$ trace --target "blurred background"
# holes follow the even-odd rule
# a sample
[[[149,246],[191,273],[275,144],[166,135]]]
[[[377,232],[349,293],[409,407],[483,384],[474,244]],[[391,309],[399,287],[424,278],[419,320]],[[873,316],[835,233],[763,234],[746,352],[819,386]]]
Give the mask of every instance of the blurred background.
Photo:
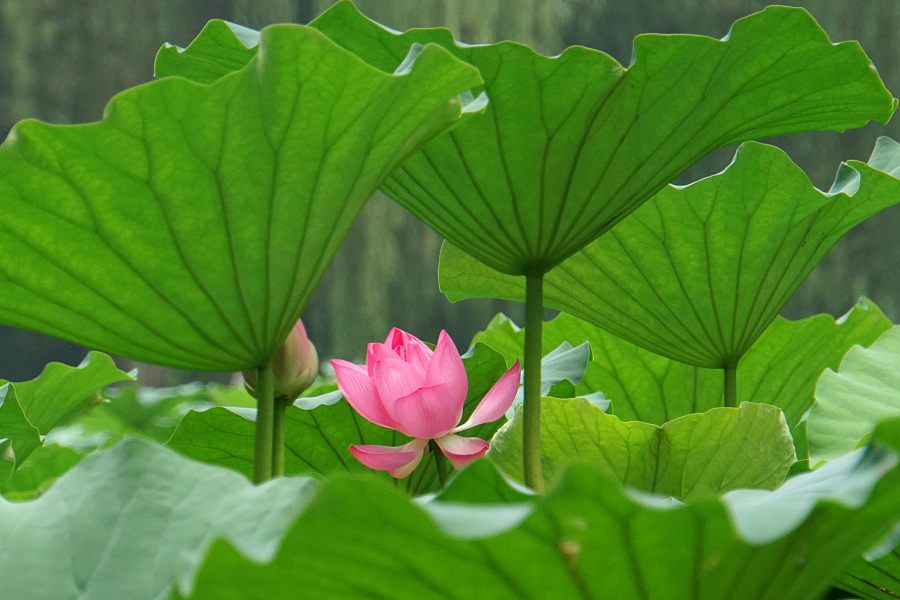
[[[0,140],[16,121],[30,117],[61,124],[98,120],[108,99],[123,89],[151,80],[155,52],[165,42],[186,46],[209,19],[220,18],[255,28],[278,22],[306,23],[334,2],[325,0],[0,0]],[[447,329],[461,347],[501,309],[519,323],[523,312],[517,303],[483,300],[449,304],[437,288],[437,262],[441,239],[389,199],[378,194],[369,201],[302,318],[322,360],[332,357],[362,359],[367,341],[381,340],[394,325],[434,342],[441,328]],[[601,49],[628,66],[634,36],[648,32],[701,34],[721,39],[734,21],[773,3],[762,0],[385,0],[357,0],[357,5],[368,16],[392,28],[448,26],[462,42],[483,43],[510,39],[530,45],[544,54],[555,55],[571,44]],[[840,316],[863,294],[874,300],[895,323],[900,316],[900,238],[900,206],[895,206],[856,228],[835,247],[786,308],[784,316],[799,319],[822,311]],[[900,96],[900,3],[895,0],[811,0],[793,2],[808,9],[835,42],[857,38],[891,91]],[[889,126],[873,125],[845,133],[810,133],[765,140],[783,147],[821,189],[829,188],[841,160],[867,160],[879,134],[900,138],[900,117]],[[34,333],[0,327],[0,377],[15,381],[35,377],[47,362],[55,360],[75,364],[86,354],[84,348]],[[194,379],[227,381],[229,374],[201,374],[140,365],[144,385],[171,385]],[[715,152],[676,181],[682,184],[719,171],[730,162],[734,147]],[[137,365],[121,360],[126,369]]]

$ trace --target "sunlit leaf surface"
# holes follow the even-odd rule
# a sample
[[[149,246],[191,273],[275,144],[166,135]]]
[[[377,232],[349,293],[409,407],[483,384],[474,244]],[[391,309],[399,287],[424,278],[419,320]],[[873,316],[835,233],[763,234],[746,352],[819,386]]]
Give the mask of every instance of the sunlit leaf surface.
[[[659,426],[637,421],[623,422],[618,417],[607,414],[586,400],[543,398],[541,417],[541,439],[543,474],[548,485],[552,485],[569,464],[586,463],[634,488],[686,500],[694,499],[740,488],[772,489],[781,483],[795,459],[793,442],[781,411],[769,405],[744,403],[740,408],[716,408],[704,413],[684,416]],[[520,412],[494,436],[488,456],[510,477],[522,482],[522,421]]]
[[[721,406],[723,401],[723,376],[721,370],[696,367],[666,358],[634,345],[600,328],[564,313],[543,325],[543,343],[545,351],[567,341],[574,345],[589,342],[592,355],[582,379],[575,388],[575,395],[586,395],[601,392],[611,403],[609,411],[624,421],[641,421],[658,425],[679,417]],[[738,401],[772,404],[783,410],[789,426],[794,429],[813,404],[816,384],[820,376],[828,368],[836,369],[844,355],[855,345],[869,346],[893,325],[876,305],[863,297],[851,310],[837,320],[828,315],[817,315],[803,320],[793,321],[778,317],[744,356],[738,367]],[[523,351],[523,330],[518,330],[501,314],[476,339],[502,352],[509,361],[521,356]]]
[[[339,478],[325,483],[291,528],[273,561],[261,564],[248,560],[224,542],[216,543],[201,570],[192,597],[198,599],[240,598],[262,593],[271,599],[295,598],[300,589],[306,598],[337,600],[365,598],[417,599],[422,598],[560,599],[613,598],[624,600],[818,600],[836,573],[857,554],[871,546],[900,515],[900,506],[895,499],[900,483],[895,452],[900,446],[895,423],[884,440],[890,451],[857,452],[814,472],[795,477],[777,491],[743,490],[682,506],[622,490],[615,480],[584,467],[570,469],[546,497],[528,498],[514,491],[501,491],[504,485],[485,463],[476,463],[453,482],[444,503],[440,497],[416,506],[383,484]]]
[[[816,403],[810,413],[808,426],[811,459],[815,461],[832,459],[852,450],[872,432],[880,421],[900,415],[900,327],[894,327],[881,336],[870,348],[857,347],[850,349],[837,370],[829,369],[823,373],[815,392]]]
[[[15,467],[20,466],[41,444],[41,436],[45,436],[53,428],[64,423],[85,410],[101,402],[99,391],[112,384],[123,381],[131,381],[131,377],[117,368],[110,357],[98,352],[90,352],[78,367],[74,367],[59,363],[49,363],[37,378],[28,381],[13,383],[0,380],[3,397],[0,401],[0,480],[5,479]],[[8,447],[12,452],[12,457],[6,460],[2,455]]]
[[[240,474],[190,461],[169,450],[148,442],[131,440],[85,458],[38,499],[14,504],[0,498],[0,538],[4,547],[0,557],[0,586],[4,597],[37,600],[108,600],[112,598],[147,600],[165,598],[177,578],[189,578],[203,558],[207,546],[217,538],[230,539],[247,555],[262,560],[273,553],[278,540],[298,513],[312,489],[312,482],[305,479],[280,479],[256,488]]]

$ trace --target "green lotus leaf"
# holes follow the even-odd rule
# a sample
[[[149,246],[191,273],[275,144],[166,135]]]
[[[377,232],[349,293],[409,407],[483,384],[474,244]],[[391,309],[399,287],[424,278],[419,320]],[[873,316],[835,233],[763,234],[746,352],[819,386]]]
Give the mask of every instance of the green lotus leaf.
[[[569,399],[544,398],[542,402],[541,433],[543,475],[548,486],[555,482],[569,464],[584,462],[634,488],[686,500],[713,495],[739,488],[772,489],[781,484],[796,459],[792,438],[781,411],[769,405],[745,403],[739,408],[715,408],[703,413],[684,416],[659,426],[637,421],[625,422],[581,398]],[[519,410],[515,417],[497,432],[487,455],[501,470],[517,481],[522,481],[522,418]]]
[[[835,574],[857,554],[872,546],[900,516],[900,505],[896,501],[900,480],[895,451],[900,450],[900,432],[894,422],[881,446],[852,454],[822,469],[793,478],[776,491],[743,490],[683,505],[623,489],[613,478],[583,466],[573,466],[545,496],[525,496],[511,489],[483,463],[475,463],[453,480],[442,497],[413,504],[381,482],[335,478],[324,483],[285,536],[276,555],[262,564],[246,558],[224,541],[214,544],[193,586],[180,591],[197,600],[263,596],[275,600],[295,598],[300,589],[308,599],[389,598],[399,600],[430,598],[553,599],[614,598],[622,600],[818,600]]]
[[[260,34],[261,52],[243,68],[207,86],[172,77],[127,90],[112,100],[101,123],[58,127],[30,120],[17,124],[0,150],[0,206],[6,216],[0,229],[0,320],[143,361],[194,369],[230,371],[259,367],[272,356],[298,318],[339,245],[363,205],[394,166],[462,117],[460,94],[482,83],[476,71],[436,45],[425,47],[396,74],[377,70],[310,28],[290,25],[269,27]]]
[[[241,69],[255,56],[260,36],[258,31],[220,20],[210,20],[192,43],[185,49],[166,43],[157,54],[154,67],[154,77],[159,78],[170,76],[178,76],[200,83],[212,83],[228,74]]]
[[[587,342],[591,349],[591,359],[587,362],[583,376],[574,388],[574,395],[584,397],[599,393],[612,403],[608,411],[624,421],[642,421],[659,425],[675,418],[721,406],[723,391],[721,371],[693,367],[654,354],[566,313],[562,313],[550,321],[544,323],[542,344],[544,353],[564,343],[579,345]],[[522,357],[524,350],[524,330],[517,327],[503,314],[498,314],[483,332],[476,335],[475,339],[502,352],[508,361]]]
[[[705,411],[723,404],[723,378],[720,370],[695,367],[653,353],[573,316],[563,313],[543,325],[543,347],[544,353],[564,342],[576,345],[588,342],[591,347],[591,360],[587,363],[584,376],[575,388],[575,395],[584,396],[600,392],[612,403],[609,412],[624,421],[640,421],[660,425],[682,416]],[[737,368],[738,401],[771,404],[781,408],[792,431],[801,424],[803,416],[813,406],[816,384],[824,369],[837,367],[847,351],[856,345],[868,346],[893,325],[872,301],[862,298],[853,308],[837,320],[828,315],[818,315],[794,322],[778,316],[746,354]],[[510,361],[522,356],[524,331],[514,326],[508,318],[500,313],[475,339],[499,351]]]
[[[39,447],[41,443],[39,431],[27,420],[15,396],[15,389],[8,383],[0,387],[0,437],[0,477],[0,481],[7,479],[14,471],[18,462],[13,447],[32,449]]]
[[[717,600],[813,600],[847,561],[874,545],[898,517],[900,425],[886,423],[876,436],[876,445],[794,478],[774,492],[746,490],[683,505],[624,490],[613,479],[586,467],[572,467],[544,498],[511,489],[487,461],[479,461],[460,473],[439,497],[412,502],[389,485],[370,477],[337,476],[317,485],[306,478],[283,478],[255,487],[233,471],[188,460],[160,446],[133,439],[87,457],[36,500],[12,503],[0,499],[0,537],[4,542],[0,572],[5,597],[35,600],[105,600],[111,597],[148,600],[166,597],[174,586],[194,598],[296,598],[298,589],[310,599],[458,597],[513,598],[546,596],[560,599],[594,597]]]
[[[813,463],[838,457],[854,449],[870,435],[880,421],[900,415],[900,327],[894,327],[882,335],[870,348],[854,347],[846,355],[837,370],[829,369],[822,374],[815,391],[816,402],[811,411],[808,420],[810,456]]]
[[[835,585],[855,595],[864,600],[894,600],[900,596],[900,548],[896,548],[884,556],[870,562],[859,558],[835,580]]]
[[[286,410],[285,453],[285,474],[290,475],[331,475],[337,473],[374,473],[355,459],[348,450],[349,444],[402,445],[410,439],[395,431],[374,424],[361,417],[330,385],[322,395],[301,398]],[[190,411],[182,420],[168,442],[168,446],[193,459],[238,470],[248,477],[252,477],[255,409],[216,407],[201,411]],[[488,391],[507,369],[507,363],[501,355],[485,345],[478,342],[463,360],[468,376],[469,390],[463,415],[469,415]],[[413,494],[424,493],[432,489],[437,475],[433,461],[428,456],[409,477],[396,483]],[[493,422],[474,427],[463,434],[490,439],[503,422]],[[395,482],[388,474],[378,472],[386,481]]]
[[[879,422],[900,415],[900,380],[897,373],[900,368],[900,327],[893,327],[868,348],[854,347],[848,352],[839,368],[835,365],[822,374],[815,392],[816,402],[809,414],[808,421],[810,456],[813,463],[838,457],[851,451],[872,434]],[[900,590],[900,563],[898,549],[894,549],[886,554],[869,561],[858,558],[838,580],[839,586],[866,599],[881,600],[896,598]]]
[[[778,317],[744,356],[738,367],[738,398],[742,401],[764,402],[776,405],[784,411],[787,420],[792,429],[801,423],[805,415],[814,405],[817,384],[825,369],[837,369],[848,352],[855,352],[857,347],[869,347],[892,327],[892,323],[872,301],[863,297],[851,310],[836,320],[830,315],[822,314],[796,321],[792,321]]]
[[[42,496],[30,502],[8,502],[0,497],[0,537],[3,541],[3,551],[0,555],[0,577],[4,597],[34,600],[107,600],[111,598],[146,600],[165,598],[177,579],[191,577],[210,543],[217,538],[229,539],[247,555],[261,560],[273,553],[280,537],[296,516],[312,490],[312,482],[304,478],[281,479],[256,487],[237,473],[191,461],[157,445],[143,441],[130,440],[87,457],[61,478]]]
[[[33,452],[23,464],[19,465],[16,471],[5,481],[0,482],[0,495],[9,500],[28,500],[38,497],[48,489],[56,479],[68,471],[84,458],[85,453],[69,448],[54,444],[46,444]]]
[[[541,370],[541,395],[561,398],[574,398],[576,387],[583,379],[591,357],[590,345],[584,341],[574,344],[562,338],[555,344],[550,344],[545,337],[542,349]],[[484,330],[473,336],[473,344],[483,343],[503,355],[509,365],[518,360],[520,364],[524,362],[524,344],[525,332],[502,313],[498,313]],[[523,399],[523,390],[521,386],[514,402],[506,414],[511,416],[515,408]],[[598,404],[606,405],[605,399],[600,395],[589,395],[590,399]]]
[[[349,1],[339,2],[309,24],[376,67],[391,71],[403,62],[411,43],[438,44],[480,70],[490,102],[486,111],[430,143],[391,175],[381,189],[451,242],[494,269],[510,274],[544,273],[601,235],[711,150],[743,140],[807,130],[841,130],[890,117],[895,103],[855,41],[833,45],[812,17],[802,9],[775,7],[737,21],[724,41],[692,35],[641,35],[634,40],[634,62],[627,70],[603,52],[573,46],[554,59],[538,55],[528,47],[511,42],[471,46],[457,44],[447,29],[417,29],[398,34],[364,18]],[[222,74],[252,52],[253,34],[220,22],[210,26],[183,52],[164,47],[158,58],[157,73],[204,78],[212,72]]]
[[[712,368],[733,367],[770,324],[813,268],[844,233],[871,215],[900,201],[900,182],[889,173],[900,166],[900,143],[881,137],[868,164],[855,161],[842,165],[830,193],[819,192],[779,148],[756,143],[743,143],[730,166],[721,173],[684,187],[668,186],[617,227],[545,276],[545,303],[579,317],[658,354],[693,365]],[[515,299],[524,298],[525,280],[490,271],[460,251],[445,244],[441,259],[441,285],[450,300],[482,295]]]
[[[0,454],[11,449],[12,456],[8,460],[0,456],[0,480],[4,479],[32,453],[41,446],[41,436],[47,435],[53,428],[65,423],[87,409],[101,402],[99,391],[114,383],[132,380],[131,376],[119,370],[110,357],[99,352],[90,352],[78,367],[74,367],[60,363],[49,363],[38,377],[28,381],[15,383],[0,380],[3,398],[0,402]]]

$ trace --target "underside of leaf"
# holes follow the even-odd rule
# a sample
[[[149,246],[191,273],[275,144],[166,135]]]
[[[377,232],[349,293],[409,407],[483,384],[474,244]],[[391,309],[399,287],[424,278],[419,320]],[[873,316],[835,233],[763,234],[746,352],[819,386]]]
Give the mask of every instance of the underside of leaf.
[[[243,68],[204,86],[173,76],[122,93],[110,102],[102,122],[73,126],[54,126],[32,121],[19,122],[0,149],[0,207],[5,215],[0,231],[0,322],[48,333],[92,347],[139,360],[190,369],[232,371],[258,367],[269,359],[294,325],[360,209],[394,166],[460,118],[463,107],[458,95],[481,84],[476,71],[433,44],[418,53],[408,72],[397,75],[374,68],[311,28],[283,24],[264,29],[260,37],[261,51]]]

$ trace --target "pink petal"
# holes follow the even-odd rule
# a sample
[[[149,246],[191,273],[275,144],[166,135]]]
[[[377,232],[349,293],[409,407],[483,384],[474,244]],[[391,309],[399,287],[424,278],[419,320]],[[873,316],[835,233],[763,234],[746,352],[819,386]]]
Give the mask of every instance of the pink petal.
[[[425,359],[422,366],[427,366],[428,359],[432,355],[432,351],[429,347],[416,337],[408,333],[397,328],[393,328],[389,334],[385,342],[385,346],[389,347],[399,356],[408,362],[413,362],[413,353],[423,355]]]
[[[352,455],[364,465],[374,470],[387,471],[395,478],[402,478],[412,472],[421,460],[427,440],[416,439],[400,447],[396,447],[373,445],[351,445],[349,449]]]
[[[461,410],[448,401],[448,388],[444,383],[428,387],[423,387],[404,397],[398,399],[394,404],[395,418],[401,428],[402,432],[412,437],[429,439],[439,437],[451,431],[460,418]]]
[[[397,430],[397,424],[386,411],[372,379],[368,377],[366,367],[341,360],[332,360],[331,363],[334,369],[338,387],[341,393],[351,406],[362,416],[369,421],[382,426]]]
[[[483,456],[489,447],[489,443],[482,439],[474,437],[464,437],[453,434],[449,434],[434,440],[456,469],[460,468]]]
[[[421,388],[424,384],[424,379],[414,368],[399,358],[376,361],[373,370],[373,377],[376,389],[388,414],[396,420],[394,405],[398,399],[406,396]]]
[[[390,348],[393,349],[404,344],[404,336],[408,334],[398,328],[394,327],[389,332],[384,344]]]
[[[368,375],[373,378],[374,374],[374,366],[380,361],[388,359],[397,359],[398,355],[387,345],[378,343],[369,343],[367,347],[367,354],[366,363]]]
[[[433,352],[430,348],[414,336],[410,336],[410,339],[406,346],[406,359],[409,364],[414,367],[420,372],[424,378],[429,364],[432,358]]]
[[[445,331],[441,331],[436,348],[429,363],[424,385],[429,386],[444,384],[448,386],[448,396],[446,400],[454,410],[458,410],[457,424],[465,401],[468,389],[467,375],[458,351],[452,340]]]
[[[466,422],[452,431],[456,432],[462,431],[478,425],[495,421],[505,414],[514,400],[520,383],[520,366],[518,361],[499,379],[485,395]]]

